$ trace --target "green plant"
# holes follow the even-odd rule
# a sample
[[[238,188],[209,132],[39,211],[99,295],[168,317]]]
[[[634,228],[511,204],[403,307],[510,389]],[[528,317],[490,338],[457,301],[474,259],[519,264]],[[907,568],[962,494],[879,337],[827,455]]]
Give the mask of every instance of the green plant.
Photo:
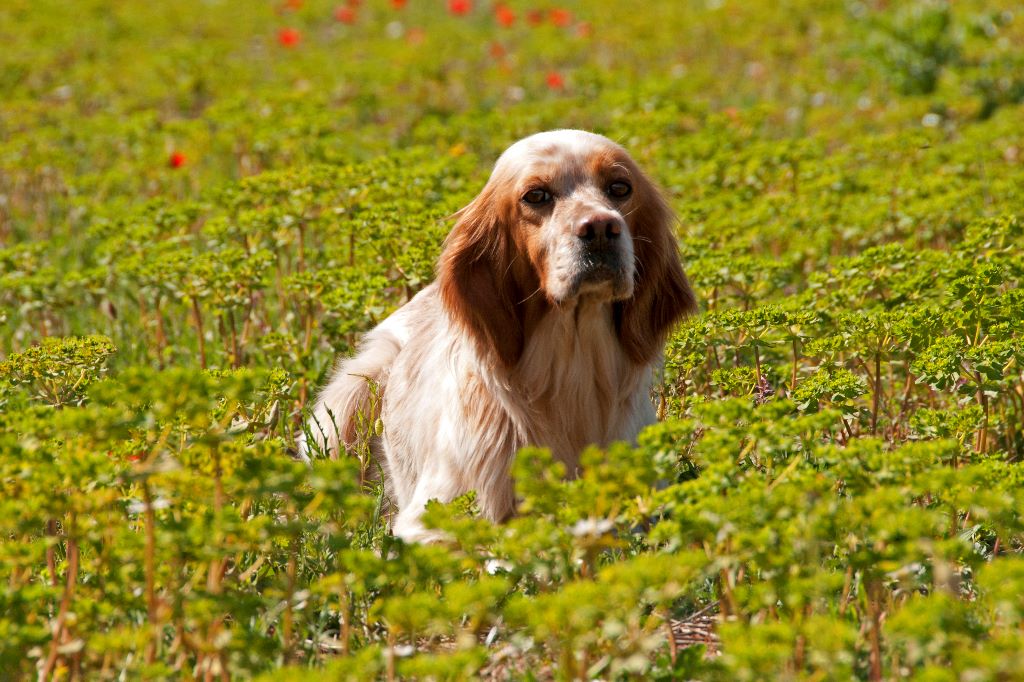
[[[1022,660],[1024,393],[1021,349],[1024,171],[1021,148],[1023,22],[1012,0],[940,2],[657,2],[626,12],[619,3],[346,3],[342,21],[327,1],[130,3],[9,0],[0,4],[0,535],[0,677],[55,679],[414,679],[1016,679]],[[557,126],[590,128],[620,141],[659,182],[678,217],[679,247],[703,310],[673,330],[651,395],[660,419],[631,443],[588,449],[573,481],[542,447],[523,450],[514,465],[520,514],[498,526],[478,517],[473,495],[430,506],[425,517],[442,539],[431,545],[405,545],[387,532],[391,508],[368,442],[381,428],[370,406],[352,457],[292,459],[308,406],[337,357],[429,282],[453,213],[473,198],[498,153],[517,137]],[[673,647],[670,629],[696,612],[713,614],[720,642],[709,649]]]

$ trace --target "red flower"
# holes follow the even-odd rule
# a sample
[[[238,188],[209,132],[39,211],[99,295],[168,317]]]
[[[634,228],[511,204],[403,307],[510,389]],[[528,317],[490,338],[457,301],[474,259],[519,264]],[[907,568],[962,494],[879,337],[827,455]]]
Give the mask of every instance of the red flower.
[[[504,5],[498,5],[495,9],[495,16],[499,25],[506,28],[510,27],[515,23],[516,15],[514,11]]]
[[[284,28],[279,31],[277,36],[279,44],[287,48],[292,48],[298,45],[302,39],[301,33],[297,29],[288,27],[290,28]]]
[[[179,168],[185,165],[187,161],[185,154],[179,151],[174,151],[170,156],[168,161],[170,168]]]
[[[506,49],[504,47],[501,43],[495,41],[490,44],[489,48],[489,52],[490,56],[496,60],[499,60],[505,57],[506,53]]]
[[[296,11],[302,8],[305,0],[285,0],[283,7],[284,10],[289,11]]]
[[[572,20],[572,15],[570,11],[565,9],[552,9],[549,14],[549,18],[553,25],[563,28],[571,24]]]
[[[579,37],[583,38],[587,38],[591,36],[592,30],[592,25],[588,22],[580,22],[576,27],[576,33]]]
[[[448,8],[450,13],[457,16],[462,16],[468,14],[472,8],[472,4],[471,0],[448,0]]]
[[[347,5],[352,8],[357,8],[361,6],[362,2],[362,0],[347,0]]]
[[[544,20],[544,15],[542,11],[534,9],[527,12],[526,16],[526,20],[528,24],[535,27],[541,25]]]
[[[404,8],[407,3],[407,0],[391,0],[391,4],[394,9],[400,9]]]
[[[546,79],[546,83],[549,89],[556,90],[561,90],[564,88],[565,84],[563,76],[557,72],[552,71],[547,74]]]
[[[339,22],[350,25],[355,23],[357,18],[355,6],[350,0],[349,6],[341,6],[336,9],[334,13],[334,18]]]

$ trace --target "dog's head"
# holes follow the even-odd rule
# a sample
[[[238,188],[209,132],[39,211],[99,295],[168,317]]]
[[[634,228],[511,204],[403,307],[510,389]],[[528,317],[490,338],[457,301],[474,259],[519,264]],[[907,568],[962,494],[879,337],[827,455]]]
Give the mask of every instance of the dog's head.
[[[517,142],[501,155],[483,191],[456,215],[457,222],[446,242],[439,266],[439,280],[444,305],[488,353],[493,351],[507,368],[518,363],[532,325],[551,307],[570,307],[585,297],[613,304],[619,338],[625,352],[638,364],[650,362],[660,351],[668,329],[679,317],[696,309],[695,298],[682,269],[672,231],[673,215],[658,190],[620,146],[600,135],[574,130],[561,130],[535,134]]]

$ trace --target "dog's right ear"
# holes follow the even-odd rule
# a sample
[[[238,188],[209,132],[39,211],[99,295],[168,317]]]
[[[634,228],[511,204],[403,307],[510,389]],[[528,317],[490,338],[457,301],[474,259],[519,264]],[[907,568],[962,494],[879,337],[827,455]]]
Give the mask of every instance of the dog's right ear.
[[[663,351],[666,339],[673,325],[680,319],[697,311],[696,297],[682,267],[673,230],[675,219],[669,206],[660,191],[638,168],[634,168],[632,175],[635,181],[638,206],[631,212],[629,223],[633,233],[635,258],[638,264],[633,298],[617,304],[617,321],[620,340],[625,351],[636,364],[652,363]]]
[[[456,224],[446,240],[438,268],[438,279],[442,302],[449,313],[474,339],[483,354],[495,357],[507,368],[514,367],[522,355],[525,343],[524,321],[520,303],[524,296],[517,283],[513,267],[517,251],[514,239],[509,208],[501,205],[500,192],[490,183],[470,204],[455,214]]]

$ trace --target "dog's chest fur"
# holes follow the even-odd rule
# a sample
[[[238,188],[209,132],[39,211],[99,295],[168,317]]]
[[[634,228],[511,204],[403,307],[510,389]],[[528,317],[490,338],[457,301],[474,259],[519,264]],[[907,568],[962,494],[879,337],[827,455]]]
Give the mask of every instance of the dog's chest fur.
[[[608,303],[583,299],[574,307],[566,310],[557,309],[548,313],[531,336],[521,360],[511,375],[510,410],[521,420],[527,444],[551,447],[554,456],[569,465],[571,474],[581,450],[588,444],[606,445],[613,440],[632,437],[623,433],[623,422],[632,412],[637,393],[646,389],[645,373],[627,359],[618,341]]]
[[[550,448],[555,458],[564,463],[568,474],[575,475],[580,451],[589,444],[604,445],[616,440],[631,440],[654,417],[648,398],[650,369],[632,364],[619,347],[608,306],[584,301],[578,309],[554,310],[545,315],[531,335],[521,359],[511,371],[482,356],[472,340],[452,329],[455,323],[446,314],[433,287],[429,287],[387,323],[404,346],[390,370],[384,390],[384,442],[387,464],[401,502],[412,497],[422,477],[447,483],[448,498],[475,489],[486,516],[500,520],[513,511],[510,466],[517,449],[530,445]],[[436,343],[410,343],[411,339],[435,339]]]

